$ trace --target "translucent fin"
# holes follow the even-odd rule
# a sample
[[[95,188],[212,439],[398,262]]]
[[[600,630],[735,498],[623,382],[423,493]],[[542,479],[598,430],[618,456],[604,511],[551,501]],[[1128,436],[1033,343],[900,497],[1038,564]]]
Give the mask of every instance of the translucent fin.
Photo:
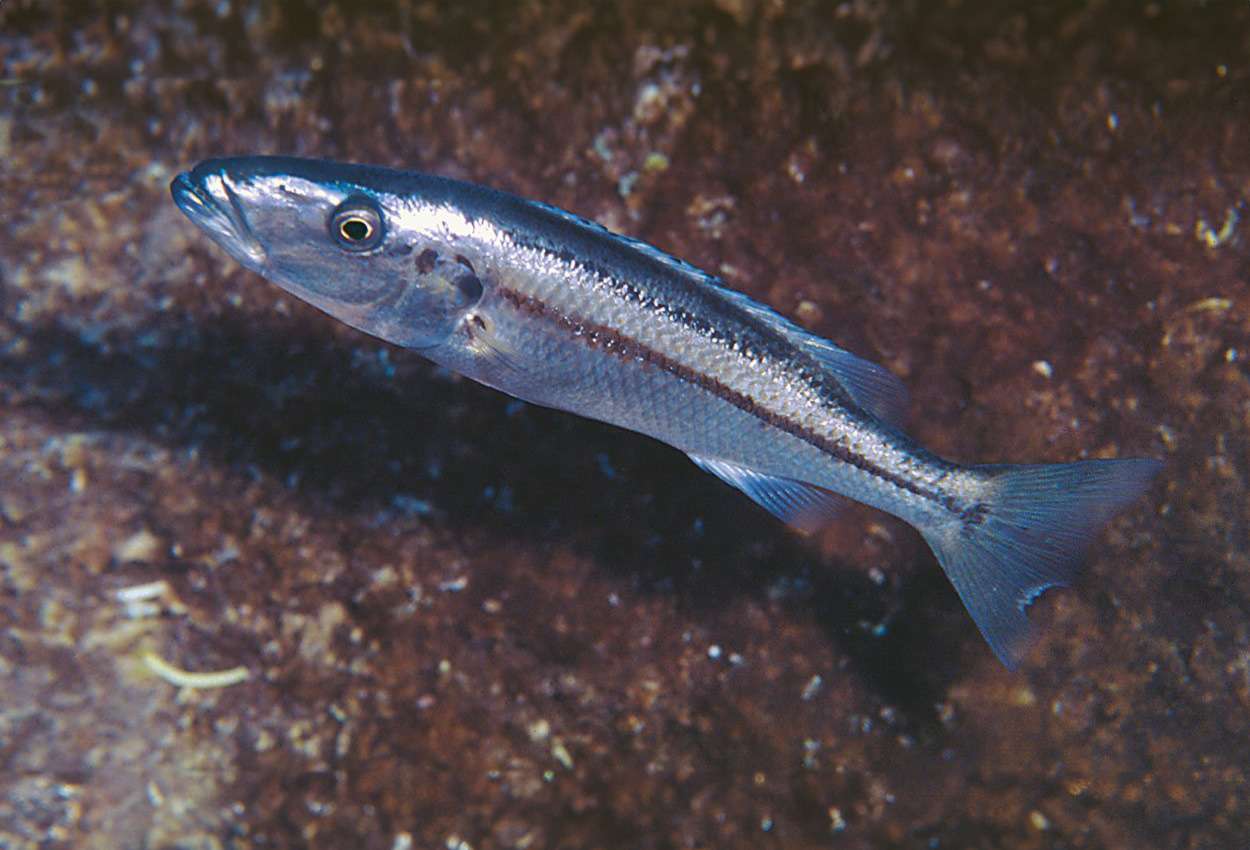
[[[803,482],[766,475],[738,465],[693,454],[688,455],[695,464],[745,493],[754,501],[791,526],[807,533],[813,533],[830,523],[837,512],[848,501],[837,494]]]
[[[483,320],[472,318],[465,324],[469,334],[468,347],[477,355],[491,364],[495,372],[526,372],[525,357],[517,349],[501,340],[491,332],[490,328]]]
[[[880,420],[900,428],[904,427],[909,414],[910,398],[904,385],[895,375],[883,367],[859,357],[823,339],[805,334],[805,338],[798,340],[806,351],[820,361],[847,391],[857,405],[869,411]]]
[[[977,518],[921,530],[979,628],[998,658],[1013,671],[1040,632],[1023,611],[1040,593],[1051,587],[1068,585],[1079,568],[1079,556],[1104,524],[1141,495],[1162,464],[1153,459],[1122,459],[1050,465],[998,465],[975,467],[992,475],[996,491]]]

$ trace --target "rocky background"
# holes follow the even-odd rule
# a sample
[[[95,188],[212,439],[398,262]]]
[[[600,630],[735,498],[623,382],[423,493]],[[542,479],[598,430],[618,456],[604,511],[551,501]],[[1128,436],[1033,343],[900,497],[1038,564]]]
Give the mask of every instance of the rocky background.
[[[0,845],[11,848],[870,848],[1232,848],[1250,844],[1250,565],[1246,504],[1250,459],[1250,6],[1243,2],[900,3],[733,0],[646,2],[2,2],[0,25]],[[168,180],[204,156],[263,151],[405,166],[478,181],[557,204],[658,245],[902,376],[914,395],[913,431],[938,452],[967,462],[1156,455],[1167,463],[1153,489],[1102,536],[1075,588],[1047,594],[1032,610],[1047,634],[1015,675],[997,664],[916,533],[865,508],[805,540],[659,443],[513,401],[337,324],[234,265],[172,206]]]

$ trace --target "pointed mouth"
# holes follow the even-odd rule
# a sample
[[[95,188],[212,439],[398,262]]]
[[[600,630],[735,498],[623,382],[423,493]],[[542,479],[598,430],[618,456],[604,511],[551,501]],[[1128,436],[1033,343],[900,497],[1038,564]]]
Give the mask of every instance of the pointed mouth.
[[[249,225],[239,196],[231,184],[231,177],[220,171],[197,168],[192,171],[181,173],[171,183],[171,193],[176,204],[187,216],[239,261],[253,269],[260,269],[266,262],[266,252]]]

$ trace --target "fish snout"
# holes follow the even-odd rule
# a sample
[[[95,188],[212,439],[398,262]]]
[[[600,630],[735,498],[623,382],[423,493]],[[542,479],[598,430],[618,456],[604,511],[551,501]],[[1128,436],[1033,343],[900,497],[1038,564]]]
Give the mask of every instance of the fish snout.
[[[180,173],[171,183],[170,190],[174,201],[182,212],[242,264],[256,271],[265,265],[266,253],[249,224],[244,202],[228,174],[221,169],[209,167],[212,163],[202,163],[191,171]]]

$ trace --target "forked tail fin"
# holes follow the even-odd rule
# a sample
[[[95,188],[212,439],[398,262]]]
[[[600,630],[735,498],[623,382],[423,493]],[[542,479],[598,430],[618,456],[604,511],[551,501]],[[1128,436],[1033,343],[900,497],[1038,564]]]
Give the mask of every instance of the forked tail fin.
[[[1077,571],[1082,552],[1103,525],[1141,495],[1162,464],[1156,459],[1096,460],[1054,465],[988,465],[975,468],[992,476],[996,488],[980,518],[921,530],[938,560],[997,657],[1013,671],[1039,632],[1023,611],[1045,589],[1069,584]]]

